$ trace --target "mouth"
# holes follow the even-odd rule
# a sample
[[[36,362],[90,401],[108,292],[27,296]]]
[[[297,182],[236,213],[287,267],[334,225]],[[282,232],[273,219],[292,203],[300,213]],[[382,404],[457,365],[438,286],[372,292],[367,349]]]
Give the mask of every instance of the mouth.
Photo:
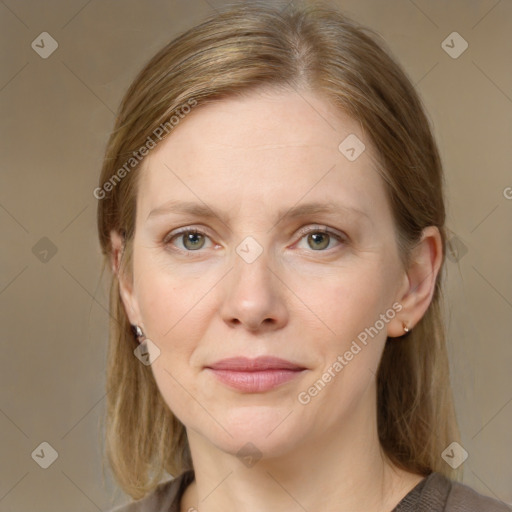
[[[283,359],[272,357],[261,357],[253,359],[241,357],[235,357],[222,360],[205,367],[205,370],[212,374],[221,382],[229,387],[236,389],[243,392],[254,393],[259,393],[271,390],[301,375],[307,368]]]

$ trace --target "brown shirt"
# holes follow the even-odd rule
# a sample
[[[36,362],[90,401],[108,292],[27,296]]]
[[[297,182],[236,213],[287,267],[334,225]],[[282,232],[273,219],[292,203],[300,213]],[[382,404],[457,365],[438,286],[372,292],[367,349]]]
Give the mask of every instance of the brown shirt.
[[[481,495],[468,486],[449,480],[441,474],[434,472],[427,476],[412,489],[398,504],[391,512],[512,512],[512,507],[500,501]],[[194,479],[194,470],[190,470],[173,479],[160,483],[155,490],[143,499],[113,509],[109,512],[180,512],[180,500],[186,488]]]

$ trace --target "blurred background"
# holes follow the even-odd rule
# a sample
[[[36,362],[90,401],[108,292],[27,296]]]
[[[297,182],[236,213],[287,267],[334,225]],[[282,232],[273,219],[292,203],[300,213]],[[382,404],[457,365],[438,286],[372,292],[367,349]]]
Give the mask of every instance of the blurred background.
[[[96,230],[96,201],[93,191],[97,184],[103,153],[121,97],[140,67],[174,36],[202,20],[226,2],[211,0],[102,0],[1,0],[0,96],[1,162],[0,212],[2,243],[0,276],[1,346],[0,427],[1,431],[0,512],[103,511],[128,500],[102,461],[104,450],[102,423],[105,411],[105,366],[108,327],[107,278],[101,276],[102,261]],[[417,87],[432,121],[445,168],[450,236],[446,291],[451,371],[463,449],[469,454],[464,464],[464,483],[485,494],[512,504],[512,376],[512,143],[512,0],[339,0],[339,5],[348,16],[378,31]]]

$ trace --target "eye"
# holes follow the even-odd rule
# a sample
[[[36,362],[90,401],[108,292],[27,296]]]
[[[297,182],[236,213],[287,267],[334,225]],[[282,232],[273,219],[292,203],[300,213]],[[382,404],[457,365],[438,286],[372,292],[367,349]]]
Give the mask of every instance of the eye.
[[[208,239],[211,241],[207,234],[201,229],[191,227],[187,227],[180,230],[169,233],[163,240],[164,245],[175,245],[177,249],[186,252],[194,252],[204,248]],[[297,233],[301,236],[301,240],[305,237],[309,248],[315,251],[326,251],[334,240],[341,244],[346,243],[346,236],[322,226],[315,226],[302,229]],[[173,242],[176,240],[181,241],[181,247]]]
[[[171,233],[165,237],[164,242],[165,245],[171,244],[174,239],[181,240],[183,246],[177,248],[183,251],[192,252],[204,248],[207,239],[209,239],[207,235],[204,231],[194,228],[186,228],[175,232]]]
[[[330,243],[334,240],[336,240],[340,243],[346,242],[346,237],[325,227],[318,226],[303,229],[299,232],[301,239],[305,237],[309,248],[315,251],[323,251],[329,247]]]

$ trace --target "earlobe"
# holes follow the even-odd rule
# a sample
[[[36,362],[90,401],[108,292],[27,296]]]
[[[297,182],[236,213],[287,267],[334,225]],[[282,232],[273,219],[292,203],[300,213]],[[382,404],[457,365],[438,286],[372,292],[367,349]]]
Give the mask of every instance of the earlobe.
[[[437,227],[428,225],[423,231],[421,239],[412,252],[410,265],[404,277],[404,285],[400,289],[398,300],[403,307],[396,319],[396,325],[390,326],[388,336],[393,337],[401,336],[407,333],[406,328],[411,331],[424,315],[430,305],[435,289],[437,276],[442,263],[443,252],[441,236]]]

